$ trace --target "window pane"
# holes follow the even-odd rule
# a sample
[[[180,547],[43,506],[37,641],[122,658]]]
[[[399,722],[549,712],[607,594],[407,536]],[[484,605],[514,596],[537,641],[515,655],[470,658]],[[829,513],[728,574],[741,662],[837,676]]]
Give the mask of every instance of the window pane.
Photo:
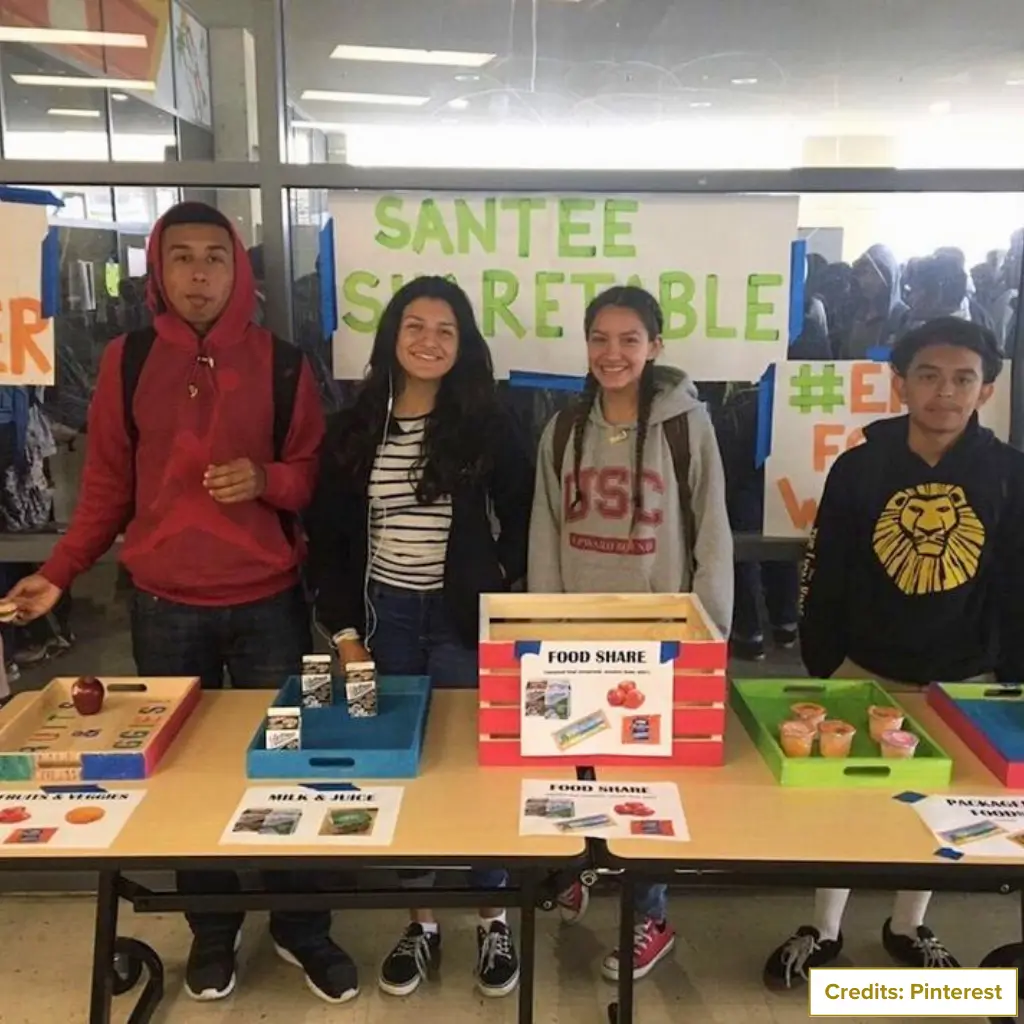
[[[293,130],[322,140],[294,139],[292,160],[387,166],[626,168],[780,168],[796,166],[1000,167],[1024,165],[1024,54],[1008,42],[1024,20],[1020,0],[880,0],[795,2],[791,0],[691,0],[506,3],[423,3],[419,0],[302,0],[287,7],[287,65]]]

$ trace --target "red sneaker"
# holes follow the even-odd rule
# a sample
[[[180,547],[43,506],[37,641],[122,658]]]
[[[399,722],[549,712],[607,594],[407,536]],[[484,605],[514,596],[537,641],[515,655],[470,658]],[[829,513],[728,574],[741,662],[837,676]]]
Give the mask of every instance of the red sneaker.
[[[633,942],[633,977],[638,980],[646,976],[653,968],[659,962],[671,952],[675,943],[675,931],[667,921],[657,922],[651,918],[646,918],[635,926]],[[601,970],[604,977],[612,981],[619,981],[619,951],[616,949],[604,959]]]
[[[578,881],[559,894],[557,902],[563,921],[569,924],[574,924],[581,920],[588,908],[590,899],[589,889]]]

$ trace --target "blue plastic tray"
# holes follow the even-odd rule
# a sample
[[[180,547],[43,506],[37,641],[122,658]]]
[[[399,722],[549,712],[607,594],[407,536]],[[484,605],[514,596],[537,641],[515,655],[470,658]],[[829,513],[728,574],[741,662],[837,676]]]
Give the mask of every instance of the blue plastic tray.
[[[430,682],[428,677],[380,677],[378,681],[378,714],[371,718],[351,718],[348,713],[343,678],[333,680],[334,702],[329,708],[302,709],[302,750],[265,750],[265,722],[261,723],[247,751],[247,776],[252,779],[345,779],[368,778],[381,779],[412,778],[418,775],[430,698]],[[291,677],[273,700],[272,706],[301,707],[299,678]]]

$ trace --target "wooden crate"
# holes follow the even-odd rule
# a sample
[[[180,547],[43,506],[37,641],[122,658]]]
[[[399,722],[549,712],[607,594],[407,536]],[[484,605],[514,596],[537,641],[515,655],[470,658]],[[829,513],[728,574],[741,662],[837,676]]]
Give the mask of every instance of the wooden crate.
[[[696,595],[500,594],[481,598],[479,763],[492,766],[531,765],[541,767],[565,767],[567,758],[523,757],[520,752],[520,716],[521,690],[519,645],[540,641],[659,641],[679,644],[674,661],[673,716],[673,748],[670,758],[607,755],[587,757],[586,764],[595,766],[716,765],[723,764],[727,690],[727,643],[710,620]]]
[[[81,782],[147,779],[198,703],[202,692],[198,678],[105,678],[106,695],[101,712],[86,717],[77,713],[70,699],[74,678],[59,678],[52,681],[18,712],[5,718],[0,728],[0,782]]]

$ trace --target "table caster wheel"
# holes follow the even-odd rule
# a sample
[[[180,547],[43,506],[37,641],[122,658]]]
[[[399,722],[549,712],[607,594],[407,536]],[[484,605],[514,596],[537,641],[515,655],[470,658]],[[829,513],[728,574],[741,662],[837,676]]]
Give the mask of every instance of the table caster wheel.
[[[981,968],[1016,968],[1020,971],[1024,971],[1024,944],[1018,943],[1013,943],[993,950],[985,957],[979,966]],[[1012,1017],[989,1018],[991,1024],[1015,1024],[1024,1017]],[[1018,999],[1021,999],[1021,984],[1019,979],[1018,984]]]
[[[613,1002],[608,1005],[608,1014],[609,1024],[617,1024],[618,1016],[618,1004]]]
[[[553,896],[543,896],[537,902],[537,908],[543,912],[549,913],[556,909],[557,905],[557,898]]]
[[[583,871],[580,877],[581,884],[588,888],[592,887],[597,883],[598,877],[597,872],[591,869]]]
[[[112,969],[114,974],[113,985],[113,995],[118,996],[123,995],[135,987],[140,979],[143,968],[142,962],[137,958],[124,954],[114,954]]]

